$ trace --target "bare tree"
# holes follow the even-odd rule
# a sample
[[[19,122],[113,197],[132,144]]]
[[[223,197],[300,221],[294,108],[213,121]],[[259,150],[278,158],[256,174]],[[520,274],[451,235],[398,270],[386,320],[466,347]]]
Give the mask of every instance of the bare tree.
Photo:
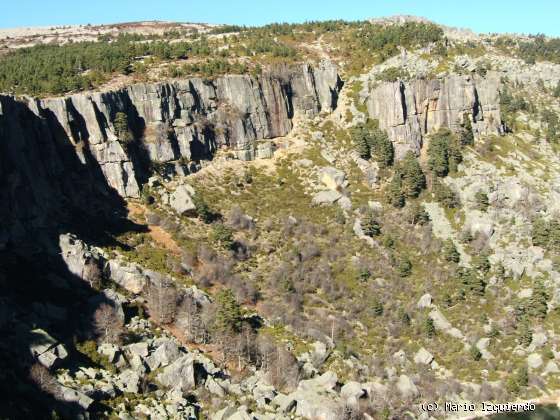
[[[36,384],[43,392],[53,395],[55,397],[57,397],[59,393],[59,387],[57,382],[47,368],[46,368],[39,363],[34,363],[31,367],[29,372],[29,376],[32,382]]]
[[[100,342],[118,343],[124,331],[123,321],[113,306],[103,303],[99,307],[94,314],[94,325],[95,331]]]

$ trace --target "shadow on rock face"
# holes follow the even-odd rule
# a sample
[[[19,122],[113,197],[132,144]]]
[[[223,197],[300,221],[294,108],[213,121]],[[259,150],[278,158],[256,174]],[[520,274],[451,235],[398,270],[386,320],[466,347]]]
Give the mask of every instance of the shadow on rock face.
[[[71,233],[93,245],[100,246],[116,245],[115,236],[128,231],[144,231],[144,227],[126,220],[127,212],[125,202],[107,183],[97,162],[89,156],[87,147],[82,149],[82,155],[78,154],[75,146],[49,112],[32,112],[27,105],[10,97],[0,96],[0,335],[0,392],[4,402],[0,407],[0,417],[13,419],[50,418],[53,410],[67,418],[83,418],[87,416],[83,401],[68,388],[56,398],[30,378],[30,367],[38,362],[54,369],[73,359],[73,341],[92,337],[92,324],[93,314],[98,306],[104,303],[104,299],[96,299],[94,306],[86,304],[98,293],[83,277],[70,271],[61,254],[60,235]],[[87,143],[87,134],[76,120],[76,130],[80,131],[80,138]],[[92,404],[88,411],[97,409]]]

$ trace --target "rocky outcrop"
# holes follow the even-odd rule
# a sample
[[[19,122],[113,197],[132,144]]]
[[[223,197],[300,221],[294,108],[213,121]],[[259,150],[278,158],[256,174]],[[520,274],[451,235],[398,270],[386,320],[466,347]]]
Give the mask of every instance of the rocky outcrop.
[[[381,83],[367,93],[366,101],[369,117],[379,120],[380,127],[385,130],[394,143],[397,158],[402,157],[409,149],[418,154],[422,146],[424,136],[437,131],[440,127],[458,129],[465,113],[472,121],[473,132],[477,135],[499,132],[501,127],[499,96],[500,79],[497,73],[489,72],[486,77],[454,75],[441,79],[428,80],[424,79]]]
[[[336,68],[332,63],[325,61],[314,67],[309,65],[285,66],[269,70],[257,78],[246,75],[229,75],[210,81],[196,78],[149,84],[135,84],[119,90],[77,94],[61,98],[37,99],[26,98],[22,102],[11,96],[0,96],[0,130],[6,135],[3,141],[23,145],[30,140],[20,138],[24,136],[38,137],[32,140],[38,143],[59,142],[67,151],[71,150],[83,165],[97,164],[108,184],[122,196],[137,197],[140,190],[139,183],[149,162],[162,163],[179,160],[194,161],[210,157],[216,148],[225,145],[237,150],[253,149],[257,140],[285,136],[292,128],[291,118],[298,112],[312,116],[322,111],[328,112],[334,109],[341,84]],[[19,129],[18,125],[30,123],[33,115],[46,131],[39,137],[37,133]],[[125,113],[129,132],[125,137],[122,120],[115,125],[117,113]]]

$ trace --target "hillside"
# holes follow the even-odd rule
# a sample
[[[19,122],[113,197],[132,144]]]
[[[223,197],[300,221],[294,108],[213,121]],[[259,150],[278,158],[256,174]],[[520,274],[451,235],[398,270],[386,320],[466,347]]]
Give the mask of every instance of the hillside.
[[[423,402],[500,403],[519,401],[558,403],[560,364],[560,218],[560,40],[541,36],[487,35],[443,27],[420,18],[398,17],[360,22],[331,21],[249,27],[148,22],[91,27],[27,29],[0,37],[0,270],[1,388],[9,403],[0,410],[2,418],[361,419],[450,418],[449,411],[424,412]],[[457,418],[472,418],[473,412],[458,411]]]

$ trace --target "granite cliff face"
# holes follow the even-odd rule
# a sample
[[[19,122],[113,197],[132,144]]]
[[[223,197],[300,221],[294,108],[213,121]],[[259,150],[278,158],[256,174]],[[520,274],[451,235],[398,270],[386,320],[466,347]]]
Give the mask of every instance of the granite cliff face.
[[[378,120],[382,129],[386,130],[395,147],[397,158],[402,157],[409,149],[418,154],[422,147],[424,135],[435,132],[442,127],[457,129],[463,120],[463,115],[467,114],[472,120],[473,131],[475,135],[499,133],[501,129],[499,98],[500,80],[497,73],[489,72],[486,77],[454,75],[441,79],[428,80],[424,79],[381,83],[368,92],[365,100],[369,116]]]
[[[317,68],[307,65],[277,68],[258,77],[231,75],[208,81],[197,78],[162,83],[133,85],[120,90],[73,95],[66,97],[40,100],[26,99],[26,107],[8,95],[1,97],[2,131],[9,133],[6,142],[24,144],[33,134],[21,127],[30,124],[22,114],[29,110],[47,132],[42,132],[34,141],[49,142],[48,137],[56,138],[67,147],[74,147],[77,158],[84,164],[96,161],[108,183],[123,197],[137,197],[140,191],[139,182],[145,169],[138,166],[143,162],[163,163],[177,160],[194,161],[210,157],[216,148],[225,145],[242,152],[240,158],[252,158],[255,141],[286,135],[291,130],[291,119],[298,111],[312,116],[322,111],[329,112],[336,107],[337,96],[341,83],[335,66],[329,62],[322,62]],[[127,144],[119,141],[114,123],[118,112],[126,113],[133,140]]]
[[[305,65],[276,68],[256,78],[245,75],[228,75],[210,82],[197,78],[150,84],[138,84],[114,91],[87,93],[58,98],[38,99],[0,96],[0,157],[1,201],[9,204],[0,206],[5,225],[11,233],[1,232],[0,237],[26,236],[22,225],[45,226],[49,217],[49,210],[74,205],[84,208],[94,193],[102,196],[139,197],[142,183],[149,175],[152,164],[171,162],[181,170],[188,171],[198,160],[211,158],[217,147],[228,146],[244,160],[253,158],[257,149],[255,141],[287,135],[292,127],[291,119],[299,112],[310,116],[334,110],[341,84],[336,68],[331,62],[322,62],[316,67]],[[115,121],[117,113],[126,113],[132,140],[125,143],[118,137]]]

